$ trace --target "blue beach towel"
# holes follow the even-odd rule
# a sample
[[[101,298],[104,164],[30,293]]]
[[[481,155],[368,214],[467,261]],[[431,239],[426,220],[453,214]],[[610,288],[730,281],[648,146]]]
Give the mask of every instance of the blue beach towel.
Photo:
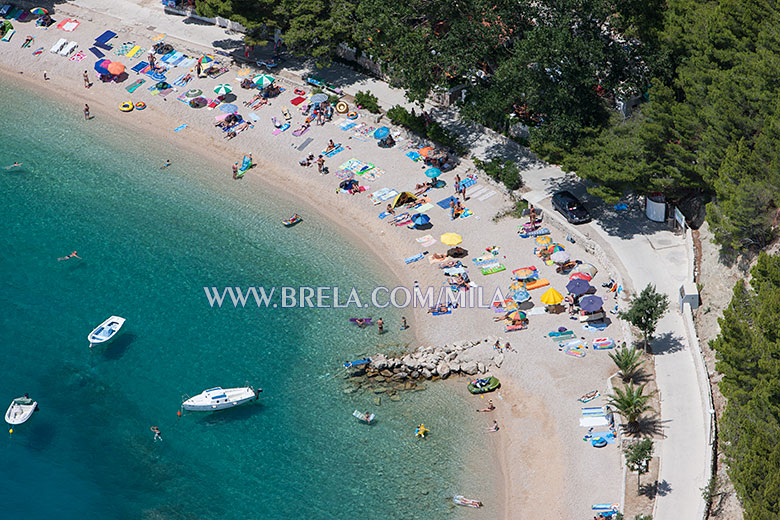
[[[449,308],[447,311],[442,313],[440,312],[436,312],[430,313],[434,316],[439,316],[449,314],[453,313],[452,312]]]
[[[189,125],[185,124],[183,124],[180,126],[173,130],[176,132],[177,132],[187,127]]]
[[[419,253],[415,255],[404,259],[404,263],[408,264],[419,261],[420,260],[424,257],[424,253]]]
[[[464,188],[467,188],[476,184],[477,184],[477,180],[474,178],[466,178],[460,182],[460,186]]]
[[[456,197],[452,196],[441,201],[436,203],[437,205],[443,209],[449,209],[450,202],[453,201],[457,201]]]
[[[583,325],[583,330],[592,332],[599,331],[599,332],[603,331],[607,328],[607,324],[605,323],[594,323],[596,322],[588,324]]]
[[[115,32],[108,30],[102,34],[95,39],[96,43],[101,43],[103,44],[116,37],[117,35]]]
[[[338,153],[344,150],[344,146],[339,145],[339,146],[329,152],[325,152],[322,154],[328,157],[332,157]]]
[[[133,71],[139,73],[146,67],[150,64],[144,61],[141,61],[133,67],[132,68]]]
[[[104,50],[109,51],[113,49],[113,46],[100,42],[95,42],[94,46]]]
[[[356,123],[348,123],[340,127],[342,131],[347,131],[351,129],[356,126]]]
[[[106,55],[105,54],[95,47],[92,47],[88,50],[92,53],[98,58],[102,58]]]
[[[384,219],[391,214],[387,213],[386,211],[379,214],[378,218],[383,220]]]
[[[414,161],[418,161],[421,157],[421,156],[418,152],[412,151],[408,152],[405,155]]]

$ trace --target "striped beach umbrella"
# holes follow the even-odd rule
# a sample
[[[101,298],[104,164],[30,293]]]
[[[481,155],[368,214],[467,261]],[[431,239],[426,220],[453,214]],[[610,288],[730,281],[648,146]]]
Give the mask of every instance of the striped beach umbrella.
[[[270,85],[275,81],[273,77],[265,74],[254,76],[253,81],[259,88],[264,88]]]
[[[215,87],[214,92],[219,95],[222,95],[227,94],[232,92],[232,89],[229,84],[220,84]]]
[[[43,15],[48,14],[48,13],[47,9],[40,7],[36,7],[32,9],[31,8],[30,13],[34,15]]]

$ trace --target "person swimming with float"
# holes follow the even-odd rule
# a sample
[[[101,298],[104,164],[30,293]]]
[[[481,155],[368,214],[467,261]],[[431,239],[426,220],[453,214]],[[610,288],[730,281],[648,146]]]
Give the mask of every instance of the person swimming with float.
[[[80,259],[82,258],[77,255],[77,251],[74,251],[68,255],[64,257],[60,257],[56,260],[61,261],[68,260],[72,258],[76,258]]]

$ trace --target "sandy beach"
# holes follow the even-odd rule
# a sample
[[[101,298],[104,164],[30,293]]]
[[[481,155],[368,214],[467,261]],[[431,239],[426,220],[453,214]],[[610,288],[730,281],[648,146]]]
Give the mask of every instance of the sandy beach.
[[[433,228],[425,231],[396,227],[378,218],[387,202],[374,206],[367,195],[385,187],[408,192],[425,179],[425,166],[406,157],[406,152],[430,145],[399,128],[390,128],[401,134],[396,147],[380,149],[373,138],[341,130],[333,122],[313,127],[300,138],[291,133],[305,118],[291,102],[298,87],[312,93],[302,82],[281,73],[276,82],[287,90],[260,109],[250,110],[242,104],[258,91],[239,89],[238,66],[216,79],[196,79],[163,97],[147,90],[155,80],[128,70],[146,56],[145,52],[131,60],[107,51],[106,58],[124,62],[130,75],[121,83],[97,81],[94,69],[95,58],[86,50],[107,27],[119,33],[116,44],[133,41],[149,50],[156,32],[115,26],[115,21],[67,4],[56,18],[75,17],[81,22],[76,31],[67,33],[53,26],[45,31],[34,27],[34,22],[16,23],[17,35],[9,42],[0,42],[0,66],[5,80],[40,91],[72,107],[74,118],[83,118],[84,103],[89,104],[91,115],[169,143],[173,168],[179,156],[200,156],[220,167],[213,172],[213,183],[239,183],[245,190],[271,190],[297,202],[304,219],[307,212],[317,211],[380,259],[401,285],[441,288],[445,279],[440,269],[425,259],[406,265],[403,259],[421,252],[445,253],[449,247],[439,242],[424,248],[415,240],[430,233],[436,239],[446,231],[460,234],[469,255],[464,261],[471,278],[488,300],[498,287],[504,292],[512,281],[512,270],[532,265],[563,295],[568,278],[534,255],[535,239],[517,237],[518,219],[506,218],[494,222],[493,216],[512,205],[505,191],[481,175],[470,191],[486,187],[465,203],[474,215],[454,221],[434,203],[453,194],[454,175],[476,174],[468,160],[442,176],[448,186],[428,192],[435,206],[428,211]],[[516,352],[507,353],[502,367],[490,372],[501,379],[502,388],[491,396],[498,409],[484,418],[486,428],[496,418],[502,430],[478,441],[494,452],[500,466],[500,517],[510,519],[538,518],[541,509],[548,518],[589,518],[592,503],[622,503],[623,470],[617,443],[597,450],[582,440],[586,430],[577,424],[582,406],[600,406],[608,393],[607,379],[615,370],[606,352],[589,349],[583,358],[565,355],[546,334],[565,326],[587,341],[607,335],[619,343],[624,340],[623,331],[614,314],[608,314],[612,321],[605,332],[583,331],[582,324],[564,314],[529,313],[529,329],[507,333],[491,309],[459,308],[449,315],[433,317],[424,309],[408,310],[410,346],[447,344],[485,338],[509,341]],[[188,89],[198,88],[208,95],[221,83],[231,84],[240,115],[257,114],[258,122],[229,142],[214,124],[220,110],[194,109],[176,98]],[[386,173],[371,182],[360,181],[368,190],[356,195],[338,192],[337,169],[350,158],[372,163]],[[610,310],[616,301],[600,287],[611,278],[608,268],[577,244],[565,241],[565,235],[550,225],[552,240],[564,244],[571,257],[600,268],[592,283]],[[298,162],[310,153],[319,154],[331,139],[346,149],[325,162],[331,174],[319,176],[316,166],[302,168]],[[505,271],[485,277],[471,260],[496,245]],[[77,41],[87,57],[77,62],[48,51],[59,38]],[[250,152],[257,164],[242,180],[232,180],[231,165]],[[271,117],[281,119],[283,106],[292,112],[291,129],[275,136]],[[123,113],[118,108],[123,101],[146,102],[147,109]],[[166,38],[175,47],[196,58],[197,46]],[[478,461],[464,461],[464,481],[474,472],[484,470]],[[373,115],[360,110],[356,123],[378,128]],[[603,396],[583,405],[576,398],[596,389]],[[531,291],[533,309],[544,308],[539,299],[547,287]],[[132,95],[124,89],[136,79],[147,79]],[[19,48],[28,33],[36,39],[29,48]],[[174,69],[168,73],[169,80],[189,71]],[[86,69],[93,86],[85,88],[82,74]],[[486,401],[474,397],[474,409],[482,407]],[[45,51],[37,57],[31,53],[40,46]],[[307,140],[312,139],[302,151],[296,148]],[[490,190],[496,194],[481,200]]]

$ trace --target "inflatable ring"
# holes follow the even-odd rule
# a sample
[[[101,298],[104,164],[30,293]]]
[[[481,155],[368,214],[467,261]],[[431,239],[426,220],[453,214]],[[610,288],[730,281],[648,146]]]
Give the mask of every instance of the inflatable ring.
[[[305,95],[305,91],[302,89],[295,89],[294,92],[297,95],[301,96]]]
[[[350,119],[356,119],[358,116],[357,112],[353,111],[352,111],[347,114],[347,118]]]
[[[336,111],[339,113],[346,113],[348,110],[348,105],[347,103],[343,101],[339,101],[336,105]]]
[[[142,102],[138,102],[135,104],[135,108],[138,110],[142,110],[146,108],[146,104],[145,103],[141,101]]]
[[[129,112],[133,110],[134,106],[131,102],[125,102],[120,105],[120,110],[124,112]]]

